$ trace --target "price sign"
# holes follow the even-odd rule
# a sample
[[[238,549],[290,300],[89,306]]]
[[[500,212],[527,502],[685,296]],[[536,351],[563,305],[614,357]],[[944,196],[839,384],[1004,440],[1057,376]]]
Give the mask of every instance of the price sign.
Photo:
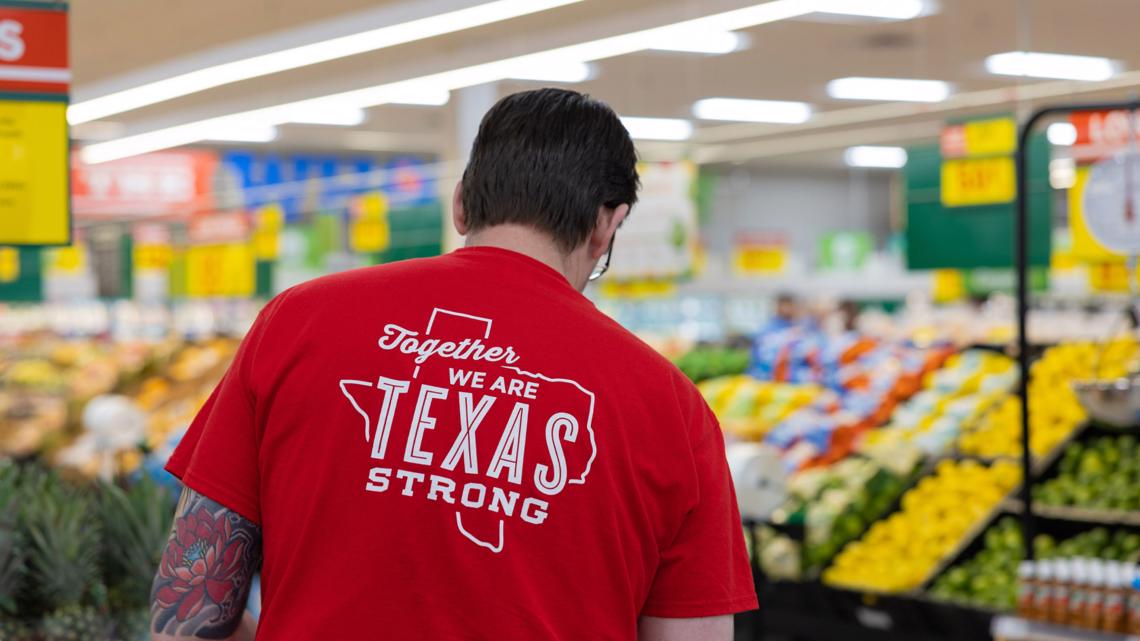
[[[386,198],[381,192],[375,192],[361,197],[355,204],[352,211],[353,217],[349,231],[349,239],[352,250],[359,253],[374,253],[386,250],[390,244],[391,233],[388,217],[388,203]]]
[[[76,274],[85,272],[87,268],[87,253],[85,247],[79,243],[68,246],[50,250],[47,255],[49,273],[60,274]]]
[[[168,271],[173,259],[173,251],[171,246],[169,229],[164,225],[157,223],[142,223],[135,225],[132,231],[133,241],[133,263],[135,271]]]
[[[947,207],[958,207],[1008,203],[1013,201],[1016,193],[1015,168],[1013,159],[1008,157],[997,157],[993,158],[963,159],[944,161],[941,171],[941,196],[942,204]]]
[[[192,297],[248,297],[254,294],[256,283],[255,262],[253,248],[250,243],[234,243],[230,244],[197,246],[188,248],[186,252],[186,294]]]
[[[1125,263],[1123,261],[1092,264],[1088,265],[1088,282],[1091,290],[1098,293],[1119,292],[1128,292],[1130,287],[1127,268]]]
[[[0,250],[0,283],[11,283],[17,281],[20,275],[20,257],[18,249],[10,247],[2,247]]]
[[[788,255],[788,239],[783,233],[747,232],[737,235],[734,245],[732,258],[734,270],[740,275],[769,276],[781,273],[786,268]]]
[[[253,242],[257,260],[275,260],[279,254],[279,237],[284,224],[284,209],[278,204],[269,204],[255,211],[255,228],[253,236]]]

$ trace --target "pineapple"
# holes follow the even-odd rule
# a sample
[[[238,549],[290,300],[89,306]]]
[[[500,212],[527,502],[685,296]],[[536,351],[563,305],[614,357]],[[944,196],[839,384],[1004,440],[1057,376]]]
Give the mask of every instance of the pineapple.
[[[18,527],[19,502],[18,497],[18,468],[12,463],[0,463],[0,641],[24,641],[32,638],[32,631],[28,626],[17,618],[17,600],[25,585],[25,567],[21,533]]]
[[[119,636],[126,641],[135,641],[148,638],[150,621],[149,604],[150,589],[168,538],[174,509],[173,499],[169,491],[145,477],[125,490],[113,484],[104,484],[101,489],[100,510],[104,535],[104,566],[110,589],[111,606],[117,613]]]
[[[98,560],[100,537],[99,523],[95,520],[89,493],[65,486],[53,473],[32,473],[23,485],[24,502],[22,518],[29,543],[28,554],[33,586],[46,614],[42,619],[39,631],[43,641],[107,641],[110,637],[109,621],[95,605],[105,605],[105,590],[102,586]]]

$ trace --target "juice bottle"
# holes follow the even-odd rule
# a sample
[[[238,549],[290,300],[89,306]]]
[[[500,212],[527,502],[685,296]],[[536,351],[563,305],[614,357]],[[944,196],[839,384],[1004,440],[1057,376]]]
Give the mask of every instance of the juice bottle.
[[[1128,611],[1128,631],[1130,635],[1140,635],[1140,567],[1132,567],[1131,589],[1129,594]]]
[[[1048,621],[1051,617],[1051,607],[1053,587],[1053,562],[1049,560],[1038,560],[1036,564],[1036,587],[1034,599],[1034,606],[1035,620]]]
[[[1035,620],[1037,616],[1035,600],[1036,599],[1037,583],[1035,576],[1035,563],[1031,561],[1023,561],[1018,565],[1017,604],[1017,612],[1020,617],[1027,620]]]
[[[1067,623],[1071,588],[1071,561],[1067,559],[1058,559],[1053,562],[1054,581],[1050,603],[1050,615],[1048,620],[1054,623],[1063,624]]]
[[[1105,597],[1101,625],[1103,631],[1115,633],[1125,632],[1126,622],[1127,585],[1124,575],[1125,570],[1123,564],[1116,562],[1111,562],[1106,567],[1106,576]]]
[[[1102,621],[1105,597],[1105,566],[1103,561],[1099,559],[1093,559],[1089,564],[1089,581],[1086,596],[1085,614],[1080,627],[1093,630],[1099,629]]]
[[[1070,626],[1078,627],[1082,625],[1086,606],[1088,583],[1088,560],[1083,558],[1075,558],[1070,561],[1072,574],[1068,611],[1065,623]]]

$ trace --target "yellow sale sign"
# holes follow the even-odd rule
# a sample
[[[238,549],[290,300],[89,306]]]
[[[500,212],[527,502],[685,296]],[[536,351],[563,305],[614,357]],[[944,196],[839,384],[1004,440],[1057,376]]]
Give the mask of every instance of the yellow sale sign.
[[[186,294],[192,297],[244,297],[253,295],[256,287],[256,277],[254,247],[249,243],[234,243],[230,244],[196,246],[188,248],[186,252]]]
[[[1014,200],[1016,192],[1015,168],[1014,159],[1007,157],[996,157],[992,158],[960,159],[944,161],[941,170],[941,195],[943,205],[947,207],[958,207],[1008,203]]]
[[[9,283],[14,282],[19,278],[20,272],[20,259],[19,250],[11,247],[0,247],[0,283]]]
[[[69,145],[65,102],[0,101],[0,245],[65,245],[70,241],[69,172]]]
[[[1016,150],[1017,140],[1017,128],[1014,119],[1005,117],[968,122],[964,124],[964,132],[967,156],[993,156],[1013,154]]]

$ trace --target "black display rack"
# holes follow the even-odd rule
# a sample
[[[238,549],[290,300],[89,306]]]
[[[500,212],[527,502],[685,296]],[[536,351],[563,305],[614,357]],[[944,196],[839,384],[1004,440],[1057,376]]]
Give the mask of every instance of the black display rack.
[[[759,561],[760,552],[753,538],[753,568],[761,611],[737,617],[737,640],[774,638],[817,641],[971,641],[990,638],[995,623],[1022,627],[1026,632],[1025,641],[1048,638],[1101,641],[1101,637],[1090,636],[1071,629],[1037,630],[1032,623],[1021,622],[997,612],[934,600],[917,591],[900,595],[870,595],[825,586],[817,579],[798,581],[768,580]],[[1028,264],[1028,141],[1038,125],[1047,118],[1082,112],[1119,110],[1140,111],[1140,99],[1121,102],[1087,103],[1049,106],[1035,110],[1019,128],[1016,156],[1015,256],[1017,315],[1016,357],[1021,374],[1017,391],[1021,401],[1021,432],[1023,444],[1030,443],[1028,388],[1030,364],[1042,354],[1044,346],[1031,344],[1026,330],[1029,311]],[[1117,525],[1140,530],[1140,515],[1130,514],[1127,519],[1106,519],[1090,510],[1038,508],[1033,503],[1033,486],[1045,476],[1051,462],[1035,459],[1028,446],[1023,446],[1021,460],[1023,477],[1018,499],[1008,498],[995,513],[1020,517],[1027,559],[1033,559],[1033,537],[1039,530],[1050,533],[1073,532],[1098,525]],[[955,555],[955,561],[968,555],[979,543],[966,541]],[[1084,428],[1080,428],[1050,454],[1053,460]],[[802,542],[805,533],[801,529],[784,533]],[[754,537],[756,523],[745,523],[748,537]],[[978,540],[984,528],[972,534]]]

